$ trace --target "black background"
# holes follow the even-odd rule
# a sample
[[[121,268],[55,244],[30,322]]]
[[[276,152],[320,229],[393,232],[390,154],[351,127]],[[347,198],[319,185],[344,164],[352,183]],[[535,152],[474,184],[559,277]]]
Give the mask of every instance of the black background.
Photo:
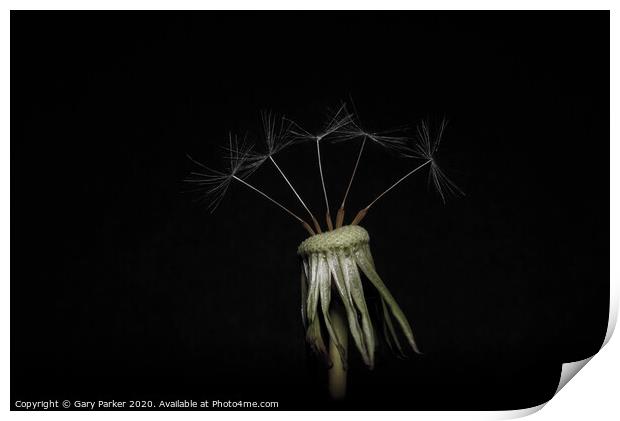
[[[233,185],[218,210],[210,215],[181,182],[193,167],[184,154],[218,167],[228,131],[255,134],[260,130],[259,110],[270,109],[318,129],[327,109],[352,96],[363,123],[373,130],[416,124],[421,118],[449,118],[440,161],[467,195],[444,204],[419,174],[377,203],[362,224],[369,230],[377,267],[410,320],[425,356],[399,360],[381,347],[374,372],[367,371],[353,352],[348,401],[340,407],[359,409],[515,409],[539,404],[553,396],[562,363],[592,356],[603,342],[608,312],[609,13],[572,13],[270,12],[236,13],[121,13],[13,12],[11,16],[11,229],[11,401],[46,399],[231,399],[280,401],[280,409],[328,409],[319,367],[305,348],[299,310],[299,264],[295,252],[305,233],[294,220],[241,185]],[[350,197],[349,217],[412,165],[369,146]],[[285,151],[278,159],[311,207],[321,214],[321,189],[311,144]],[[325,147],[324,162],[332,203],[339,202],[355,157],[355,144]],[[267,165],[249,179],[298,211],[296,200]]]

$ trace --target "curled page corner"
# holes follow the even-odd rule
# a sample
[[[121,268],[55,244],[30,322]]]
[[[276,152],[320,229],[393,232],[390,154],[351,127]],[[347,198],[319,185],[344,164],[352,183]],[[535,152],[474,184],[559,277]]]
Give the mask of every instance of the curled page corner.
[[[613,282],[610,282],[610,300],[609,315],[606,333],[603,343],[598,351],[591,356],[581,360],[562,364],[562,370],[558,386],[554,394],[554,396],[591,360],[609,341],[615,328],[617,320],[618,300],[617,290],[615,290],[615,286]]]
[[[525,417],[530,415],[539,411],[569,382],[594,356],[591,356],[582,360],[573,362],[565,363],[562,364],[562,369],[560,379],[556,390],[551,398],[545,402],[533,407],[516,410],[512,410],[499,412],[492,418],[497,420],[514,419]]]
[[[618,300],[618,296],[617,291],[613,282],[610,282],[610,303],[608,324],[605,337],[600,349],[596,353],[591,356],[581,360],[562,364],[562,369],[558,385],[554,394],[549,400],[536,406],[522,409],[497,412],[492,416],[492,419],[500,420],[505,419],[515,419],[525,417],[541,410],[585,365],[608,343],[615,329],[617,320]]]
[[[560,379],[556,390],[554,396],[584,367],[594,356],[591,356],[584,359],[578,361],[566,363],[562,363],[562,369]]]

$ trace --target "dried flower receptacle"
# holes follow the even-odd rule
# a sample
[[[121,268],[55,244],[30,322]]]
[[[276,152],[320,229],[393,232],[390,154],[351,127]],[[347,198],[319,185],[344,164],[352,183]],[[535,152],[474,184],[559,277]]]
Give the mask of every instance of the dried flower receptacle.
[[[306,339],[312,350],[323,357],[332,368],[329,375],[345,377],[333,370],[333,365],[337,364],[345,371],[347,364],[347,349],[346,345],[349,332],[357,349],[366,365],[371,369],[374,365],[376,342],[373,325],[365,298],[361,275],[363,273],[380,295],[384,330],[389,343],[395,344],[399,351],[403,352],[392,319],[396,320],[409,344],[414,351],[419,353],[410,324],[394,298],[376,271],[369,244],[369,233],[362,227],[349,225],[308,238],[298,247],[298,253],[301,257],[303,266],[301,281],[302,301],[301,305],[302,317],[306,330]],[[321,333],[323,325],[329,336],[329,352],[327,349]],[[346,326],[339,320],[333,320],[334,315],[339,318],[344,316]],[[337,293],[336,297],[331,296],[333,292]],[[341,304],[344,313],[338,308]]]

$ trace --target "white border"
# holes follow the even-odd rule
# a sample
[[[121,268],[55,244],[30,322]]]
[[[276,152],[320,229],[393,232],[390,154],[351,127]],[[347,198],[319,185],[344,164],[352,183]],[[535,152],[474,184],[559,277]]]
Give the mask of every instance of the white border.
[[[468,1],[403,1],[385,0],[381,1],[355,0],[342,1],[328,0],[298,1],[293,2],[266,0],[229,1],[225,2],[179,0],[173,1],[98,0],[89,2],[75,1],[9,1],[0,26],[3,85],[0,89],[3,107],[0,124],[4,136],[0,148],[0,187],[2,191],[2,223],[0,227],[1,242],[0,267],[3,281],[1,330],[3,339],[1,351],[2,363],[0,373],[4,412],[10,409],[9,355],[10,203],[10,129],[9,122],[10,100],[9,50],[10,36],[10,10],[62,9],[109,10],[151,10],[248,9],[394,9],[443,10],[492,9],[503,10],[590,9],[611,10],[611,139],[616,139],[611,145],[611,207],[611,303],[610,322],[604,348],[590,361],[577,381],[573,381],[546,405],[544,410],[533,416],[546,419],[579,420],[586,418],[598,420],[620,420],[620,410],[617,404],[618,376],[620,372],[618,357],[620,347],[615,340],[608,343],[617,316],[620,269],[618,264],[620,227],[615,217],[620,215],[620,197],[618,189],[620,178],[618,155],[617,99],[618,89],[615,76],[619,70],[617,63],[618,32],[615,28],[618,21],[611,1]],[[203,420],[207,417],[228,420],[247,416],[259,420],[288,420],[292,417],[301,420],[315,421],[317,417],[329,419],[354,416],[368,419],[386,415],[393,419],[500,419],[526,415],[534,410],[499,412],[389,412],[381,414],[374,412],[343,413],[291,412],[254,412],[250,413],[232,412],[151,412],[147,414],[132,412],[11,412],[8,418],[19,419],[43,417],[54,419],[81,419],[85,417],[100,419],[128,419],[145,416],[154,420],[168,420],[179,415],[185,418]]]
[[[125,1],[117,0],[104,1],[100,0],[83,1],[77,0],[48,1],[44,0],[9,0],[4,3],[9,5],[8,10],[69,10],[73,9],[82,10],[238,10],[257,9],[276,10],[280,9],[303,10],[459,10],[610,10],[615,2],[600,0],[585,1],[581,0],[509,0],[500,2],[491,0],[461,1],[457,0],[411,0],[300,0],[217,0],[129,0]]]

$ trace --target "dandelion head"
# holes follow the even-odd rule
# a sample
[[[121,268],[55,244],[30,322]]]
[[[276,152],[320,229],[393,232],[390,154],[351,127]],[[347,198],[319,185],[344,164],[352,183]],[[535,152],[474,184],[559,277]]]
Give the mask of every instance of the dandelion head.
[[[335,343],[342,362],[346,364],[345,342],[347,333],[336,329],[330,315],[330,306],[338,299],[345,309],[348,328],[357,349],[366,365],[373,368],[376,343],[373,325],[365,298],[361,274],[365,276],[379,293],[383,310],[380,321],[383,326],[388,344],[398,344],[398,350],[402,350],[392,319],[396,320],[406,340],[415,352],[419,352],[410,326],[405,316],[392,295],[376,271],[369,244],[369,233],[360,226],[347,225],[329,232],[315,235],[303,241],[297,250],[303,261],[302,280],[302,317],[306,330],[306,339],[311,349],[330,363],[321,332],[323,325],[328,334],[330,342]]]

